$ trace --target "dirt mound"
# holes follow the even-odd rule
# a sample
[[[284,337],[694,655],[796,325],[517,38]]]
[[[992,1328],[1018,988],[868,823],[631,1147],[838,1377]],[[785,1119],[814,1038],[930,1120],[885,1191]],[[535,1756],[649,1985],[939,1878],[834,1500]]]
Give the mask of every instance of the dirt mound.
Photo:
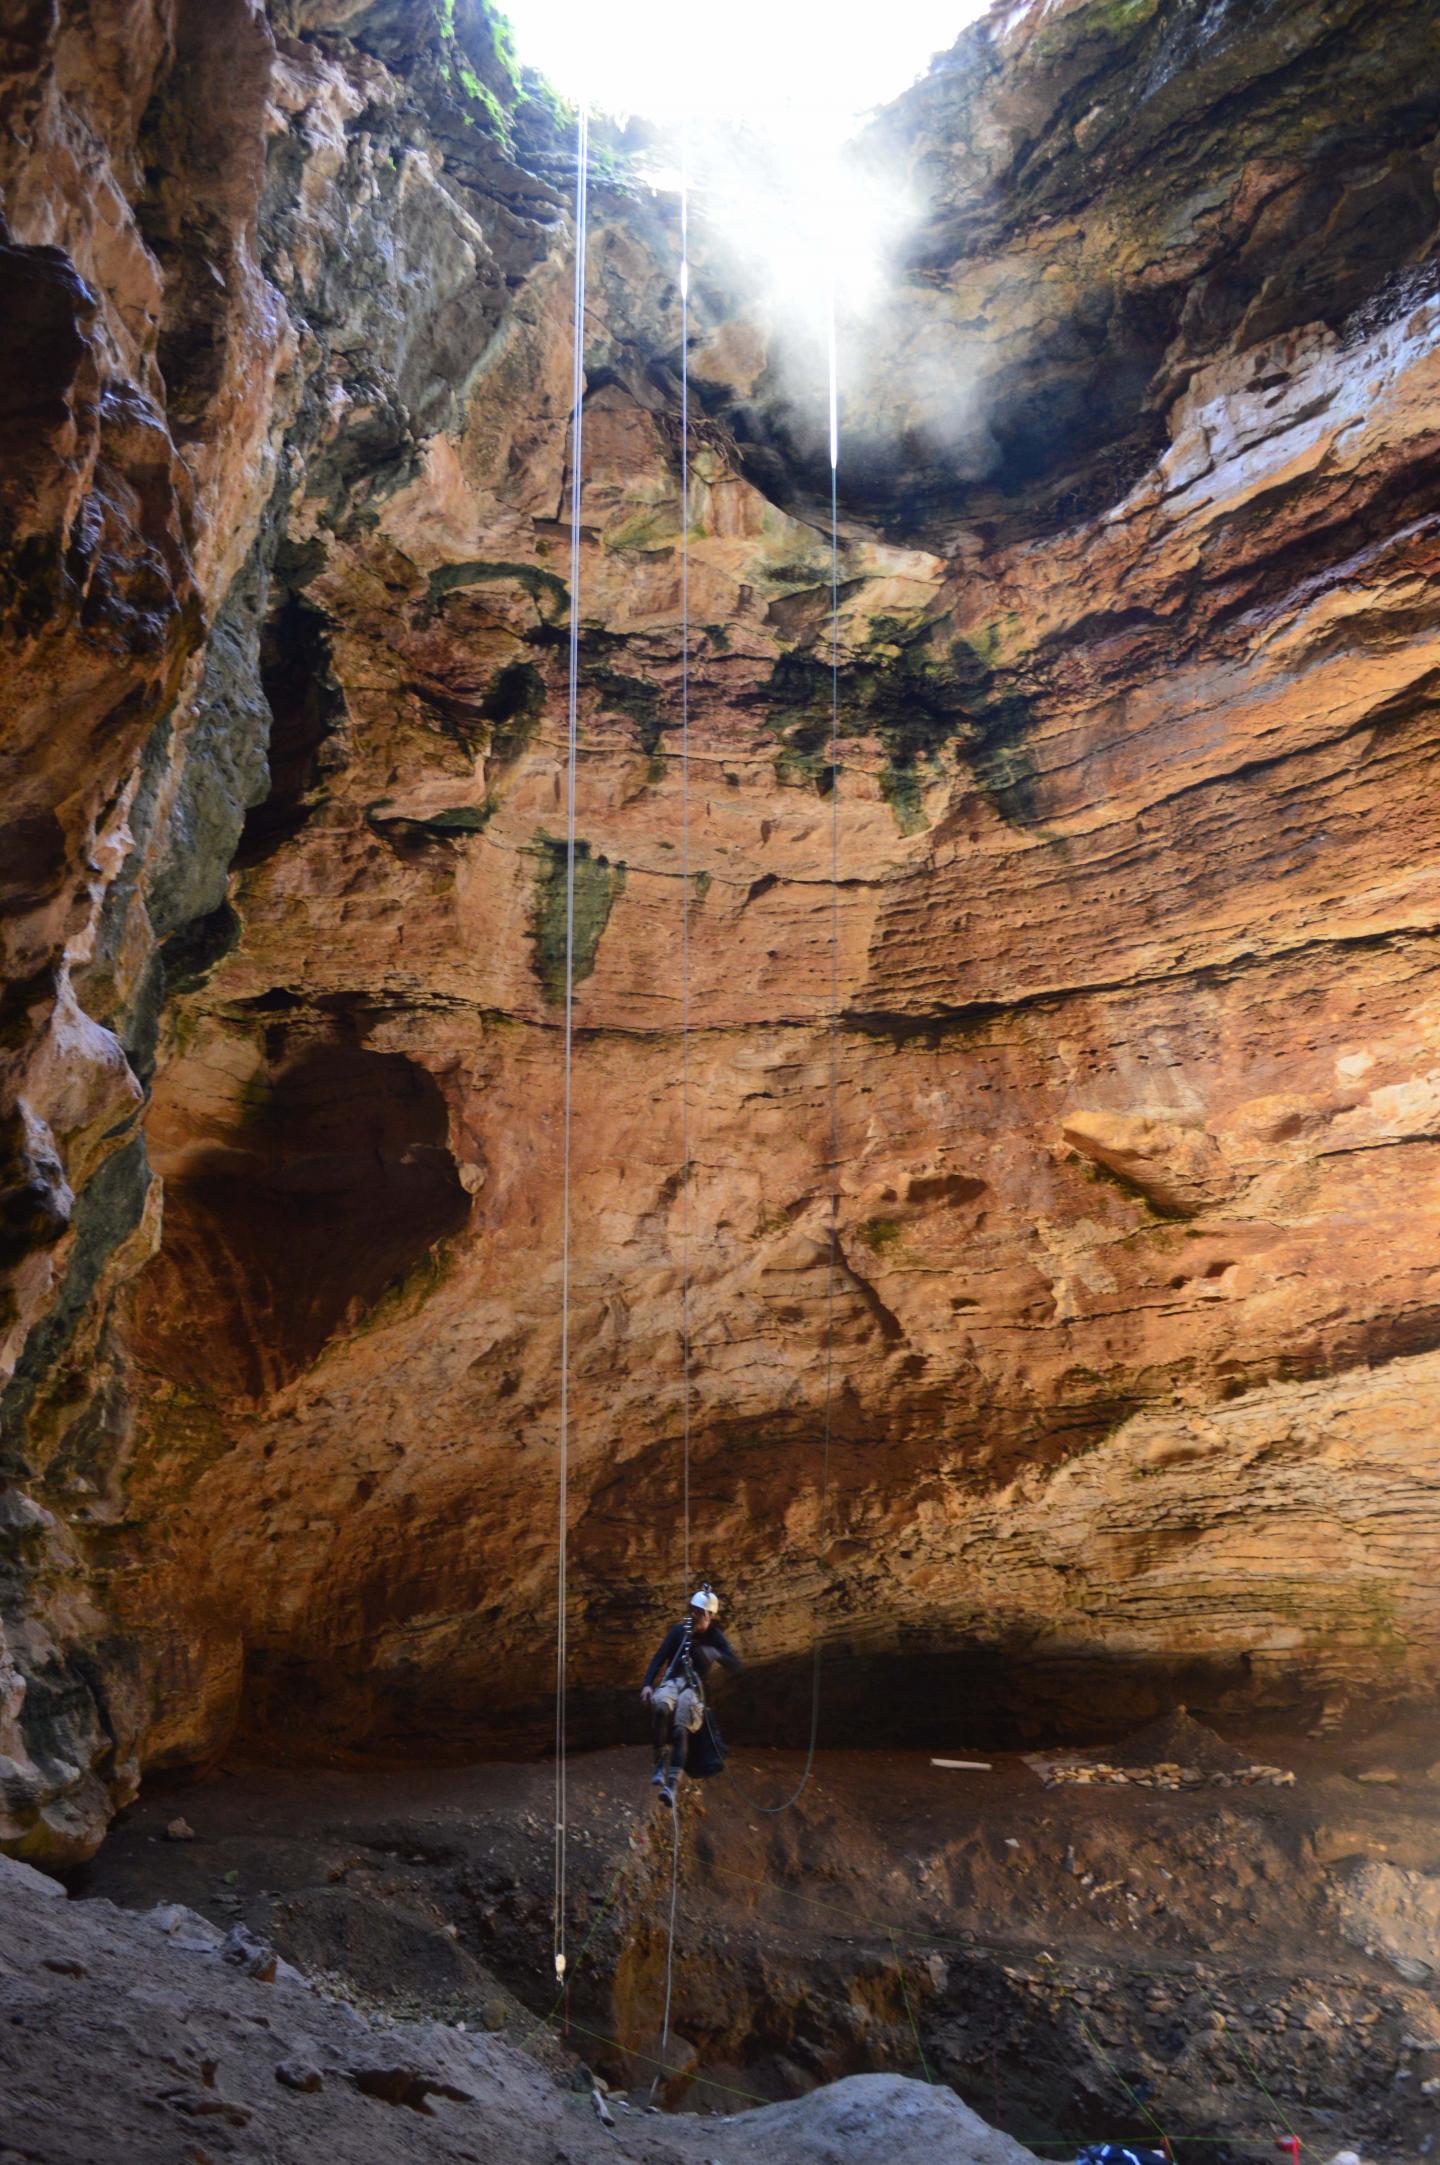
[[[1246,1755],[1229,1746],[1218,1734],[1193,1718],[1181,1707],[1134,1732],[1106,1754],[1110,1764],[1126,1768],[1177,1765],[1212,1774],[1238,1772],[1249,1765]]]

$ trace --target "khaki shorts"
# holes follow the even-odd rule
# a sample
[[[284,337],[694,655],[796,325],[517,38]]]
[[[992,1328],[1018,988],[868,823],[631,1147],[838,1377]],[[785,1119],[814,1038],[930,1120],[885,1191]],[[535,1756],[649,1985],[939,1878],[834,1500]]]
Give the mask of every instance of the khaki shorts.
[[[654,1690],[651,1706],[671,1717],[675,1730],[687,1733],[697,1733],[702,1726],[704,1715],[703,1702],[698,1692],[679,1680],[671,1679]]]

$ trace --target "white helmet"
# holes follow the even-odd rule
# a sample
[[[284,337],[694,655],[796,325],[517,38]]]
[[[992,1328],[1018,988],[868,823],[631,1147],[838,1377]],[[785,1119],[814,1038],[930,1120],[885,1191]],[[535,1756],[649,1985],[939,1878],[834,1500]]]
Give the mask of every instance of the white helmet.
[[[696,1591],[690,1598],[689,1608],[701,1610],[713,1617],[718,1614],[720,1606],[719,1600],[707,1586]]]

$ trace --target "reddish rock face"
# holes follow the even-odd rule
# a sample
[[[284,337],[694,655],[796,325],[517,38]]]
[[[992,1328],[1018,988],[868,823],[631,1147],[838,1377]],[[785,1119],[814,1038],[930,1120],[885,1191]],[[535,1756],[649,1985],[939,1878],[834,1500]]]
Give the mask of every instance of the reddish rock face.
[[[220,1384],[228,1397],[260,1397],[307,1369],[336,1333],[368,1312],[393,1284],[467,1223],[469,1204],[448,1150],[445,1099],[426,1069],[400,1055],[304,1039],[249,1087],[240,1131],[217,1143],[187,1141],[172,1151],[157,1134],[155,1165],[165,1179],[166,1225],[163,1245],[140,1290],[143,1341],[173,1381],[208,1396]]]
[[[1435,1670],[1437,1275],[1428,1202],[1440,1115],[1428,770],[1440,633],[1430,577],[1440,424],[1440,313],[1420,267],[1437,223],[1422,10],[1390,10],[1383,57],[1365,8],[1115,10],[1079,0],[992,17],[876,129],[865,155],[906,166],[928,209],[876,325],[850,324],[839,568],[839,763],[830,764],[830,558],[807,423],[765,308],[739,299],[697,212],[693,439],[680,503],[674,206],[597,187],[586,318],[570,1233],[570,1595],[577,1734],[604,1731],[684,1575],[683,1434],[690,1431],[691,1561],[719,1583],[778,1725],[818,1630],[847,1734],[1106,1723],[1180,1696],[1206,1708],[1415,1691]],[[18,1839],[80,1847],[137,1763],[202,1755],[241,1721],[271,1747],[460,1750],[542,1736],[554,1622],[561,1285],[571,244],[564,140],[510,82],[479,16],[457,33],[511,114],[501,134],[442,28],[372,8],[262,12],[237,4],[225,38],[205,10],[135,20],[119,75],[98,24],[33,44],[11,237],[21,289],[14,565],[64,564],[34,606],[5,711],[17,757],[12,1226],[16,1555],[6,1623],[20,1650],[0,1717]],[[65,161],[83,134],[119,206],[103,239]],[[689,537],[690,761],[679,758],[681,526]],[[967,428],[941,426],[944,383],[967,385]],[[233,52],[234,97],[202,94]]]

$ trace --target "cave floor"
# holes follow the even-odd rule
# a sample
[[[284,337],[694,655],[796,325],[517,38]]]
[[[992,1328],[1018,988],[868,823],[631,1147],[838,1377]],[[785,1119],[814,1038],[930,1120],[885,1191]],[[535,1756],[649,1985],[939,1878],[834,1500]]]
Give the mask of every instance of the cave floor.
[[[431,2015],[501,2032],[563,2073],[582,2058],[614,2087],[618,2111],[639,2110],[657,2073],[669,2103],[722,2112],[864,2070],[889,2069],[949,2083],[986,2118],[1053,2159],[1090,2140],[1168,2136],[1182,2159],[1260,2158],[1292,2130],[1325,2156],[1349,2146],[1371,2157],[1426,2158],[1440,2118],[1440,1775],[1433,1734],[1415,1725],[1357,1740],[1236,1737],[1251,1760],[1294,1770],[1293,1787],[1048,1786],[1027,1759],[955,1747],[951,1756],[990,1759],[989,1772],[944,1770],[919,1753],[823,1753],[798,1805],[773,1817],[755,1807],[790,1793],[801,1756],[736,1749],[722,1779],[688,1786],[682,1815],[671,2042],[660,2058],[672,1822],[648,1791],[648,1756],[626,1748],[571,1759],[569,2032],[550,1975],[553,1769],[548,1763],[304,1769],[232,1763],[184,1784],[155,1785],[116,1828],[76,1889],[132,1908],[179,1901],[224,1926],[240,1921],[342,1997],[398,2020]]]

